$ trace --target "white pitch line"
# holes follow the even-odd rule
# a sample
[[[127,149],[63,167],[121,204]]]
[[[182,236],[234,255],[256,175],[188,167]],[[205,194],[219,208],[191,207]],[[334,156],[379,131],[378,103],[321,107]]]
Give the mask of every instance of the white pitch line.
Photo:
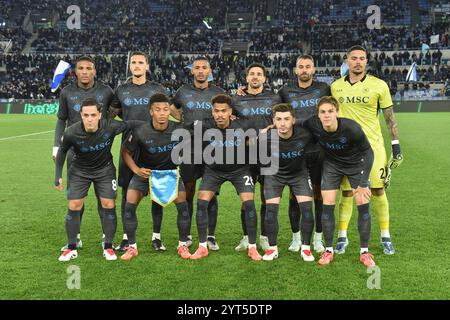
[[[22,135],[9,137],[4,138],[0,138],[0,141],[2,141],[14,139],[18,138],[31,136],[43,134],[47,133],[54,132],[54,130],[49,130],[51,131],[46,131],[34,133]]]

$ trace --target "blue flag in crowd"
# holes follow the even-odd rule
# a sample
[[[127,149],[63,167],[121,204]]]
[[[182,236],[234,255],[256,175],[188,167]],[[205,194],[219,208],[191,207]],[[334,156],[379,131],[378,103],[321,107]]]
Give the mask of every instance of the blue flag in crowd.
[[[416,71],[417,64],[415,63],[413,63],[410,68],[406,77],[406,82],[414,81],[418,81],[417,70]]]
[[[427,52],[428,52],[430,48],[429,45],[428,45],[424,43],[422,45],[421,51],[424,56]]]
[[[62,60],[60,60],[56,69],[54,73],[53,79],[51,85],[51,91],[54,92],[57,90],[71,66],[70,64]]]
[[[349,71],[349,69],[348,65],[344,62],[343,62],[340,68],[340,73],[341,77],[343,77],[347,75]]]

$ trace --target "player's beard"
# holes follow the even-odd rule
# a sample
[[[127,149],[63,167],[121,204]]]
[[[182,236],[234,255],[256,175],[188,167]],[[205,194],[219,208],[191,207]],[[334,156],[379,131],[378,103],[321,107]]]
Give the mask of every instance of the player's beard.
[[[195,81],[202,84],[208,81],[207,78],[203,80],[199,80],[198,78],[195,78]]]
[[[352,73],[355,75],[362,75],[360,74],[364,73],[364,68],[361,67],[361,68],[360,72],[358,69],[357,71],[355,67],[351,72]]]
[[[250,88],[254,90],[260,89],[262,86],[262,84],[257,84],[256,86],[251,84],[250,83]]]
[[[301,82],[307,82],[311,80],[312,76],[313,75],[306,74],[302,74],[298,76],[298,80]]]

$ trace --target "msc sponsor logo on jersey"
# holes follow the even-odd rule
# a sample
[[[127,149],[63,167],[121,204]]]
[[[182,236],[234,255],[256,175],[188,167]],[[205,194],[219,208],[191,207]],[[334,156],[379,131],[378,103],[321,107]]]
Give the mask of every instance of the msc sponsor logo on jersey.
[[[189,101],[186,105],[187,108],[190,109],[208,109],[208,110],[212,109],[212,105],[210,102],[204,101]]]
[[[368,104],[370,101],[370,97],[366,96],[348,96],[344,97],[339,97],[338,101],[340,102],[338,103],[347,103],[352,104],[361,103]]]
[[[339,142],[343,144],[347,143],[347,138],[345,137],[341,137],[340,139],[339,137]]]
[[[76,100],[80,99],[79,98],[78,96],[70,96],[69,99],[73,101]]]
[[[344,138],[345,140],[345,142],[333,143],[326,142],[322,141],[319,141],[320,145],[324,147],[325,149],[330,150],[342,150],[346,149],[348,145],[346,143],[346,138]]]
[[[299,108],[314,107],[316,106],[319,100],[318,98],[312,98],[312,99],[293,101],[291,103],[292,107],[295,109]]]
[[[174,148],[178,143],[179,142],[175,142],[165,145],[156,147],[152,147],[148,148],[148,152],[151,154],[154,154],[168,152],[173,150]]]
[[[272,156],[277,158],[284,159],[290,159],[302,157],[304,153],[303,148],[302,150],[298,150],[282,152],[281,153],[275,152],[272,153]]]
[[[148,97],[140,98],[132,98],[126,97],[128,98],[124,99],[124,104],[125,106],[138,105],[148,105],[149,103],[149,99]]]
[[[218,146],[219,147],[223,147],[227,148],[234,147],[238,147],[241,145],[242,141],[241,139],[234,139],[232,140],[214,140],[210,141],[210,145],[211,145],[214,147]]]
[[[242,114],[245,116],[260,115],[269,115],[269,117],[272,113],[272,109],[269,107],[256,107],[254,108],[245,108],[242,110]]]
[[[96,152],[101,150],[111,145],[111,139],[109,139],[105,141],[97,144],[93,146],[84,146],[80,148],[80,151],[84,153],[91,152]]]

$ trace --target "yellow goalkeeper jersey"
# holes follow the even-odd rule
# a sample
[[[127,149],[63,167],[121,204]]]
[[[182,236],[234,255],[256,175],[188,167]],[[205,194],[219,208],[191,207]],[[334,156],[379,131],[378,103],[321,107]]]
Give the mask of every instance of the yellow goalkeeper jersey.
[[[366,75],[361,81],[351,84],[348,75],[339,79],[332,83],[331,88],[332,96],[339,101],[339,116],[352,119],[360,124],[368,139],[372,147],[380,146],[384,146],[383,138],[378,115],[379,109],[383,109],[392,106],[393,104],[388,85],[382,80],[374,76]]]

